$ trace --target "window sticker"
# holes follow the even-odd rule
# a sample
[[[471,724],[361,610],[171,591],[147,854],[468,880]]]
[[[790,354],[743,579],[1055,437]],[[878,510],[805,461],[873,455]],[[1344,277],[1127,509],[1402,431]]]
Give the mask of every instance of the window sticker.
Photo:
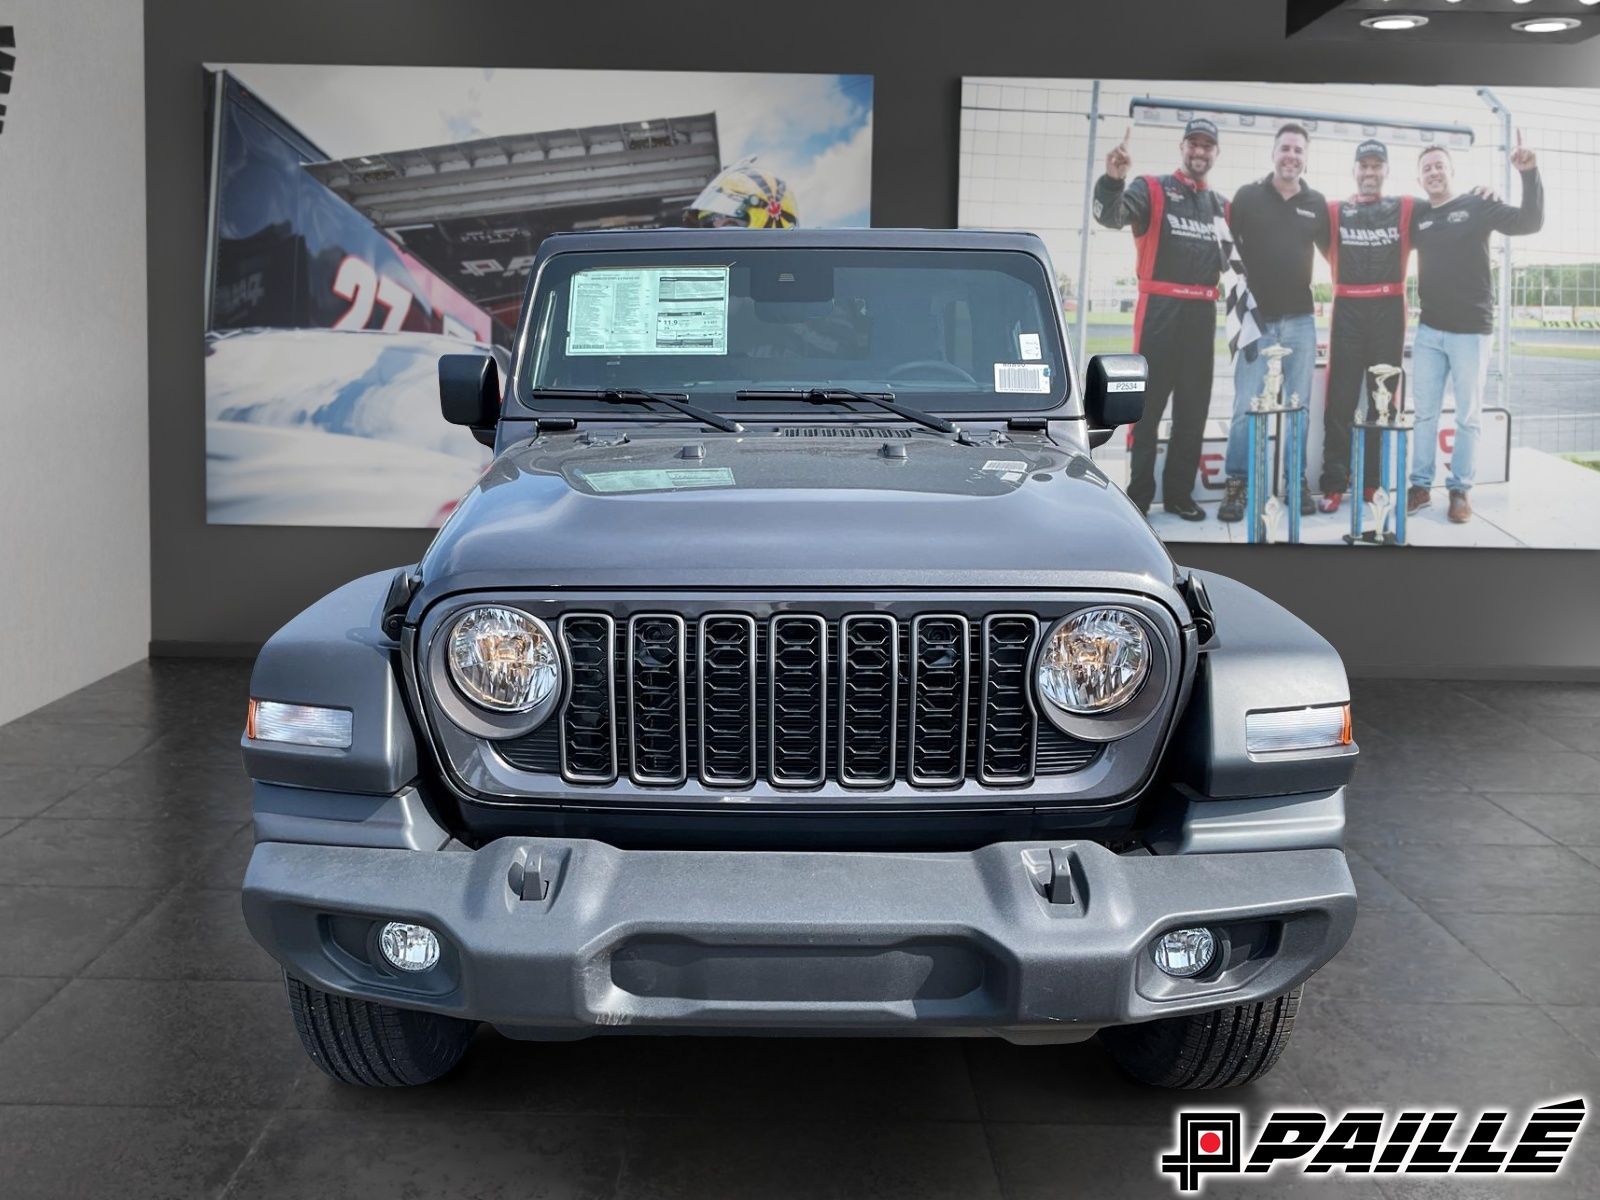
[[[1011,364],[995,363],[994,368],[994,390],[998,393],[1015,393],[1046,394],[1051,391],[1049,364]]]
[[[598,493],[616,493],[735,486],[735,480],[732,470],[726,467],[711,468],[676,468],[597,472],[579,471],[579,476]]]
[[[566,352],[568,356],[601,355],[609,356],[690,354],[727,355],[729,268],[711,267],[604,268],[577,272],[571,282]]]
[[[1036,333],[1019,333],[1019,356],[1026,361],[1036,361],[1041,359],[1041,348],[1040,335]]]

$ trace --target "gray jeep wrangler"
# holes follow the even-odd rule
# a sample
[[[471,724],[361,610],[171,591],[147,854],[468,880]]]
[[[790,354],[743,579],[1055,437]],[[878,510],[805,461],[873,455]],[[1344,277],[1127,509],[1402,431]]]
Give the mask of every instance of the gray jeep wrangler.
[[[291,620],[256,661],[243,754],[254,783],[255,847],[242,893],[249,929],[285,970],[290,1008],[307,1053],[334,1078],[362,1085],[423,1084],[456,1065],[480,1022],[518,1039],[571,1039],[600,1033],[990,1035],[1041,1045],[1099,1037],[1126,1072],[1156,1086],[1207,1088],[1243,1084],[1270,1069],[1287,1042],[1303,982],[1347,941],[1357,902],[1342,848],[1343,790],[1354,765],[1347,680],[1336,652],[1283,608],[1229,579],[1181,569],[1089,453],[1142,411],[1145,366],[1138,356],[1097,356],[1077,387],[1049,259],[1034,236],[976,232],[692,230],[550,236],[537,254],[504,394],[493,359],[450,355],[439,363],[443,411],[496,453],[418,564],[352,581]]]

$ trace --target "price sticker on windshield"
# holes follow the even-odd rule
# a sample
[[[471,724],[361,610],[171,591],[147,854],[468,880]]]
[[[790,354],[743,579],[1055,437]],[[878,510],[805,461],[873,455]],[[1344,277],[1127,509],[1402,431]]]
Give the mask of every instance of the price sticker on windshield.
[[[724,267],[617,268],[580,271],[572,277],[566,349],[567,356],[684,355],[727,355],[729,269]]]
[[[1051,390],[1050,364],[1023,363],[1015,364],[995,363],[994,368],[994,390],[998,393],[1048,394]]]

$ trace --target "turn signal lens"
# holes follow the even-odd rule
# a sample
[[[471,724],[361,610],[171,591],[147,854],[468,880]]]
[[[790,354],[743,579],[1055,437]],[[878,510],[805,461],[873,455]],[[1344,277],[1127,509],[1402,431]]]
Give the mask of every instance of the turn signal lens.
[[[351,710],[250,699],[245,734],[252,740],[276,742],[326,748],[347,749],[352,745],[353,714]]]
[[[1251,712],[1246,714],[1246,731],[1247,751],[1251,754],[1340,748],[1353,742],[1353,730],[1350,704],[1343,704],[1266,712]]]

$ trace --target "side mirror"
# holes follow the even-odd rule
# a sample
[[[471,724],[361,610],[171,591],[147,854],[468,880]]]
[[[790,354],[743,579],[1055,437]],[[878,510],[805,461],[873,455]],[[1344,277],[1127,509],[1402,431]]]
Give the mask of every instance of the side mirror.
[[[1115,427],[1137,423],[1143,412],[1148,373],[1146,360],[1138,354],[1109,354],[1093,356],[1088,363],[1085,382],[1084,401],[1085,412],[1092,439],[1096,433],[1104,435],[1092,444],[1101,444]]]
[[[452,355],[440,356],[438,370],[442,414],[447,422],[471,428],[480,442],[492,445],[494,430],[500,418],[502,401],[497,363],[492,357],[477,355]]]

